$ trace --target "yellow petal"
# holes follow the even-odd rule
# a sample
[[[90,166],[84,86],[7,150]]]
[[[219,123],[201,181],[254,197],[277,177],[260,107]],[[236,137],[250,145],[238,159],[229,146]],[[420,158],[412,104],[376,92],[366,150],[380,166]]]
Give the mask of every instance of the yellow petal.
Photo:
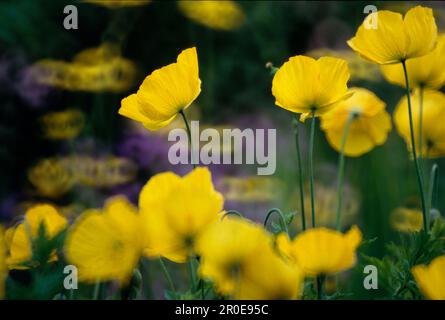
[[[340,100],[346,99],[347,89],[347,85],[350,75],[348,66],[346,61],[342,59],[330,57],[322,57],[316,61],[320,70],[319,77],[318,92],[317,105],[321,109],[325,109]]]
[[[412,273],[415,279],[415,280],[423,294],[428,298],[432,300],[445,300],[445,256],[439,256],[432,261],[429,266],[419,265],[412,268]]]
[[[387,64],[396,63],[406,58],[406,49],[408,45],[408,38],[405,32],[405,25],[401,14],[383,10],[371,14],[366,18],[377,21],[377,29],[366,28],[365,20],[359,27],[355,36],[347,42],[349,46],[367,60],[379,64]]]
[[[407,12],[404,19],[404,26],[406,30],[406,33],[409,39],[407,48],[406,57],[409,58],[413,58],[423,56],[430,52],[435,48],[437,39],[437,28],[432,9],[419,6],[416,6]]]

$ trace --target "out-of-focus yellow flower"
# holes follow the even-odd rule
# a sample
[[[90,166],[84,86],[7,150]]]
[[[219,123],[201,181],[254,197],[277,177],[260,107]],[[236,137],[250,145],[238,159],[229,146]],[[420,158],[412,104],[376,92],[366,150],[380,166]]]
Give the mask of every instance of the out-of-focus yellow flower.
[[[421,210],[416,209],[412,209],[400,207],[391,212],[390,219],[391,227],[400,232],[407,232],[405,233],[417,232],[421,230],[423,226],[423,218]]]
[[[426,55],[418,58],[410,59],[406,62],[409,82],[411,88],[424,87],[435,89],[440,89],[445,83],[445,35],[439,35],[437,45],[435,49]],[[381,66],[381,70],[385,78],[391,83],[404,87],[406,86],[403,68],[402,64],[394,64],[390,65],[385,65]]]
[[[347,91],[347,82],[350,76],[347,64],[345,60],[331,57],[323,57],[316,60],[310,57],[302,56],[294,56],[284,63],[276,73],[273,79],[272,86],[272,93],[276,99],[275,104],[278,106],[295,113],[302,113],[305,118],[313,112],[318,116],[328,111],[338,102],[346,99],[351,95]]]
[[[422,135],[422,150],[416,150],[422,157],[433,158],[441,157],[445,155],[445,126],[442,124],[445,117],[445,95],[439,91],[425,90],[423,97]],[[398,132],[406,142],[408,149],[411,149],[411,141],[407,98],[403,97],[398,104],[394,113],[394,121]],[[417,149],[420,145],[418,140],[419,135],[420,91],[416,90],[411,96],[411,100],[413,121],[413,129]]]
[[[277,237],[277,246],[282,253],[291,261],[301,268],[307,276],[316,276],[322,274],[333,274],[344,271],[352,267],[356,264],[356,250],[362,239],[361,231],[355,225],[345,234],[324,227],[320,228],[309,229],[300,234],[291,241],[287,235],[281,234]]]
[[[5,288],[5,282],[8,272],[7,264],[6,262],[7,248],[5,238],[5,234],[2,226],[0,224],[0,300],[4,298]]]
[[[143,223],[146,228],[147,244],[146,255],[150,257],[162,256],[176,262],[184,262],[193,252],[193,245],[196,237],[214,221],[218,218],[218,214],[223,210],[223,196],[215,190],[212,183],[210,171],[204,167],[199,167],[182,178],[170,172],[155,175],[149,180],[140,193],[139,205]]]
[[[10,269],[21,269],[32,266],[32,241],[39,236],[40,229],[43,224],[46,239],[51,239],[58,235],[67,225],[67,220],[58,212],[56,208],[51,205],[45,204],[40,204],[32,207],[25,213],[24,221],[17,226],[14,230],[10,240],[9,255],[7,261]],[[53,253],[49,260],[52,261],[57,260],[56,252]]]
[[[416,6],[408,11],[404,18],[398,13],[384,10],[375,12],[368,15],[362,24],[358,29],[355,36],[347,42],[349,46],[367,60],[379,64],[388,64],[399,63],[408,59],[424,56],[434,49],[437,41],[437,28],[432,9],[420,6]]]
[[[338,197],[336,188],[325,182],[321,182],[316,180],[314,188],[317,195],[317,200],[315,203],[315,211],[317,214],[317,225],[325,227],[332,228],[336,228],[336,219],[335,210],[337,206],[337,197]],[[341,224],[342,222],[342,227],[348,227],[356,222],[360,204],[360,197],[357,191],[348,184],[345,184],[344,189],[344,194]],[[311,208],[309,184],[306,184],[304,197],[305,213],[306,221],[310,221],[311,215]],[[299,190],[295,190],[290,196],[290,208],[294,209],[299,207]],[[293,221],[298,230],[302,230],[301,220],[295,218]],[[326,174],[327,179],[330,179],[330,175]]]
[[[197,53],[195,47],[184,50],[180,53],[176,62],[156,70],[145,79],[137,92],[123,99],[119,111],[121,115],[140,122],[149,130],[156,130],[165,126],[171,122],[181,110],[185,109],[197,98],[201,91],[201,81],[199,77],[199,70]]]
[[[151,2],[151,0],[81,0],[82,2],[89,3],[97,5],[106,7],[111,9],[115,9],[125,7],[131,7],[142,6],[147,4]]]
[[[28,171],[28,178],[39,194],[46,197],[55,198],[59,197],[71,190],[75,181],[71,172],[61,165],[58,159],[47,158],[40,161]]]
[[[223,193],[226,200],[230,201],[245,202],[267,202],[281,199],[285,187],[282,181],[276,178],[252,176],[242,177],[224,176],[220,181],[218,186]]]
[[[85,122],[85,118],[83,113],[79,110],[66,110],[58,112],[52,112],[45,115],[40,118],[40,120],[42,123],[45,135],[46,138],[57,140],[71,139],[77,137],[83,129]]]
[[[337,50],[326,48],[322,48],[308,51],[307,55],[316,59],[320,58],[324,56],[329,56],[338,58],[346,60],[350,71],[351,81],[365,80],[367,81],[376,82],[380,81],[382,77],[378,66],[368,61],[363,59],[359,56],[352,50]]]
[[[365,153],[370,151],[375,147],[384,143],[392,127],[391,118],[385,109],[385,103],[369,90],[361,88],[351,88],[352,97],[346,100],[341,102],[329,112],[323,115],[321,119],[321,127],[325,134],[330,145],[336,150],[340,152],[346,125],[348,124],[349,117],[354,116],[350,124],[344,149],[345,155],[353,157],[361,156]]]
[[[434,300],[445,300],[445,256],[439,256],[432,261],[428,266],[422,265],[418,265],[412,268],[412,273],[415,279],[415,280],[423,294],[429,299]]]
[[[178,2],[178,7],[185,16],[192,20],[209,28],[230,31],[239,28],[244,23],[245,19],[244,13],[237,3],[233,1],[210,1],[206,0],[200,1],[194,1],[182,0]]]
[[[90,209],[83,213],[76,221],[69,231],[65,243],[65,253],[67,260],[78,268],[79,281],[91,282],[116,280],[121,284],[128,283],[141,255],[143,241],[142,230],[140,224],[140,217],[136,209],[124,197],[114,197],[107,202],[103,210],[97,209]]]
[[[201,259],[199,271],[202,277],[210,279],[214,282],[218,291],[225,295],[230,295],[237,299],[295,299],[300,295],[303,276],[300,270],[288,264],[272,250],[272,237],[260,226],[243,219],[227,217],[220,221],[216,222],[199,236],[196,245],[196,249]]]
[[[106,42],[99,47],[89,48],[82,51],[75,56],[72,62],[68,62],[48,59],[37,61],[30,70],[31,77],[38,83],[57,87],[68,90],[80,91],[103,92],[101,91],[120,92],[127,91],[133,84],[136,73],[136,68],[133,62],[120,56],[119,48],[114,44]]]

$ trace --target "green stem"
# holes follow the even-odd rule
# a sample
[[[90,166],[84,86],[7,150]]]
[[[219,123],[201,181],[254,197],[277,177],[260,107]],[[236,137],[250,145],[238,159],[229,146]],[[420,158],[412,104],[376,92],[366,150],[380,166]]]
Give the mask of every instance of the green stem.
[[[342,139],[339,157],[338,177],[337,184],[337,198],[336,223],[336,228],[339,232],[341,228],[341,214],[343,199],[344,170],[345,164],[345,152],[344,152],[350,128],[353,121],[355,117],[355,113],[353,111],[349,116],[345,125],[343,134]]]
[[[317,298],[318,300],[322,300],[323,298],[323,290],[324,276],[322,275],[320,275],[316,277],[317,291]]]
[[[423,133],[423,105],[424,87],[420,85],[419,90],[419,116],[418,123],[419,127],[418,140],[418,147],[420,152],[418,158],[419,156],[419,159],[420,163],[422,159],[423,143],[422,137]],[[422,169],[422,173],[423,175],[423,171]]]
[[[316,227],[315,220],[315,211],[314,190],[314,179],[313,158],[314,149],[315,127],[315,111],[312,111],[311,122],[310,138],[309,147],[309,165],[310,185],[310,189],[311,209],[312,227],[314,228]]]
[[[158,261],[159,260],[161,267],[161,268],[169,286],[171,291],[175,294],[176,294],[176,292],[174,284],[166,266],[162,258],[160,257],[159,257]]]
[[[406,92],[408,105],[408,109],[410,130],[411,144],[413,155],[415,166],[417,178],[420,194],[421,199],[422,209],[424,228],[424,232],[428,234],[428,227],[427,223],[426,210],[425,195],[422,177],[418,160],[417,155],[415,139],[414,135],[414,131],[412,111],[410,91],[407,68],[405,60],[403,59],[402,64],[404,72],[406,87]]]
[[[433,196],[436,185],[438,178],[438,166],[437,164],[433,164],[431,171],[429,183],[428,195],[427,202],[427,222],[426,220],[428,227],[430,224],[430,213],[433,206]]]
[[[188,264],[189,278],[192,292],[193,291],[195,291],[196,287],[195,288],[196,282],[196,278],[194,265],[193,260],[190,256]]]
[[[101,284],[100,281],[97,281],[94,286],[93,295],[93,300],[98,300],[99,298]]]
[[[180,110],[179,112],[185,124],[187,132],[189,145],[191,157],[191,159],[193,166],[194,170],[196,168],[196,164],[194,160],[194,156],[193,149],[191,132],[189,124],[185,114],[183,110]]]
[[[300,203],[301,213],[301,217],[302,231],[306,230],[306,219],[305,215],[304,198],[304,178],[303,174],[301,156],[301,152],[299,140],[299,123],[298,125],[299,120],[296,116],[293,120],[295,136],[296,143],[297,159],[298,165],[299,185]]]
[[[267,223],[270,217],[273,213],[277,213],[279,216],[282,229],[282,230],[286,232],[286,234],[290,234],[289,233],[287,225],[286,220],[281,210],[277,208],[272,208],[274,209],[269,210],[264,221],[264,227],[268,226],[267,225]]]
[[[227,216],[231,215],[235,215],[241,218],[243,218],[243,216],[239,211],[235,210],[229,210],[227,211],[223,214],[223,215],[221,219],[222,220]]]

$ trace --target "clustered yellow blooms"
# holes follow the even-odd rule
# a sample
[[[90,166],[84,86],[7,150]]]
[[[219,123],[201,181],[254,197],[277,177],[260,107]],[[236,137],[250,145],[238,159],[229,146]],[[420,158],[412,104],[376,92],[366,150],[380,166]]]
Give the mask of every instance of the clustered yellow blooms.
[[[8,270],[6,261],[7,255],[7,249],[5,237],[5,233],[3,228],[0,224],[0,299],[1,301],[4,297],[5,289],[5,282],[8,272]]]
[[[67,227],[67,220],[58,212],[56,208],[48,204],[40,204],[32,207],[26,212],[24,219],[19,225],[10,229],[9,238],[9,255],[7,259],[7,262],[10,269],[21,269],[34,266],[34,262],[32,260],[33,255],[32,246],[33,239],[37,238],[40,234],[41,228],[43,227],[45,238],[49,240],[56,236]],[[56,252],[53,252],[50,261],[57,260]]]
[[[434,300],[445,300],[445,256],[440,256],[432,260],[433,261],[427,266],[423,265],[419,265],[412,268],[412,273],[415,279],[415,280],[423,294],[429,299]]]
[[[110,92],[125,92],[132,86],[136,75],[136,67],[133,62],[120,56],[119,51],[116,45],[107,42],[98,47],[86,49],[77,54],[71,62],[47,59],[37,61],[32,67],[30,73],[33,79],[38,83],[73,91]]]
[[[445,95],[439,91],[429,90],[424,90],[423,97],[422,133],[422,143],[420,144],[417,142],[419,136],[420,94],[420,90],[415,90],[411,95],[411,99],[413,122],[413,128],[417,151],[422,157],[435,158],[440,157],[445,155],[445,127],[442,120],[445,119]],[[407,98],[403,97],[398,104],[394,113],[394,121],[398,132],[405,141],[411,151],[411,139],[408,118],[409,116],[407,108]]]
[[[344,154],[348,156],[357,157],[371,150],[376,146],[381,145],[385,142],[392,127],[390,115],[385,111],[385,103],[381,100],[373,93],[366,89],[360,88],[351,88],[350,91],[354,94],[350,98],[341,102],[334,108],[321,117],[321,128],[325,133],[329,144],[336,150],[340,152],[346,125],[351,117],[353,118],[348,131],[344,148]]]
[[[407,60],[408,78],[410,87],[414,88],[425,87],[423,88],[440,89],[445,83],[445,35],[438,35],[437,45],[433,51],[421,57]],[[406,86],[402,64],[395,64],[393,65],[385,65],[381,66],[381,71],[388,82],[404,87]]]
[[[80,184],[96,188],[111,187],[127,183],[133,181],[137,174],[137,165],[131,160],[126,158],[110,156],[99,160],[89,156],[68,156],[70,157],[52,158],[48,158],[42,159],[29,170],[28,175],[28,179],[35,188],[38,194],[45,197],[56,198],[62,196],[71,190],[76,184]]]
[[[55,112],[48,113],[41,117],[40,121],[43,127],[44,135],[47,139],[60,140],[73,139],[79,135],[83,128],[85,123],[85,117],[83,113],[79,110],[73,109],[67,109],[67,110]]]
[[[68,232],[65,244],[65,254],[67,261],[74,265],[78,268],[79,281],[91,282],[115,280],[122,284],[128,283],[141,255],[143,246],[143,235],[140,217],[137,210],[125,198],[117,197],[109,200],[103,210],[97,209],[90,209],[83,213],[75,222]]]
[[[285,261],[274,251],[272,237],[263,227],[241,218],[224,217],[224,219],[215,223],[204,231],[196,242],[196,250],[200,257],[199,273],[204,278],[212,280],[221,294],[233,296],[238,299],[295,299],[301,295],[303,275],[301,271]]]
[[[193,47],[185,50],[180,53],[176,62],[156,70],[146,77],[137,92],[123,99],[119,110],[119,114],[142,123],[148,130],[156,130],[166,126],[175,118],[177,114],[188,107],[197,98],[201,91],[201,81],[199,77],[199,69],[196,48]]]
[[[408,11],[403,18],[399,13],[383,10],[369,14],[363,23],[358,29],[355,36],[347,42],[350,47],[364,58],[372,62],[383,65],[399,63],[406,60],[423,56],[429,53],[435,48],[437,39],[437,27],[434,18],[432,9],[420,6],[416,6]],[[376,24],[374,29],[372,23]]]
[[[301,113],[303,119],[313,114],[317,116],[325,113],[334,107],[336,103],[346,99],[351,95],[347,90],[347,83],[350,76],[348,66],[346,60],[329,57],[322,57],[317,60],[309,57],[299,55],[292,57],[286,62],[279,69],[275,74],[272,84],[272,93],[276,99],[275,104],[280,107],[295,113]]]
[[[204,167],[199,167],[183,177],[180,177],[173,173],[169,172],[159,174],[152,177],[143,188],[140,194],[139,203],[142,221],[146,229],[146,238],[147,247],[144,253],[150,257],[165,257],[176,262],[184,262],[190,257],[194,255],[194,244],[197,237],[213,222],[218,219],[223,209],[223,196],[215,190],[211,178],[210,171]]]
[[[188,18],[198,23],[210,28],[220,30],[228,31],[236,29],[243,25],[245,18],[243,11],[237,3],[231,0],[221,1],[204,0],[199,1],[179,0],[178,5],[181,12]]]
[[[303,270],[304,273],[309,276],[329,275],[341,272],[353,267],[356,263],[356,250],[362,239],[362,234],[357,226],[353,226],[346,234],[333,230],[322,227],[310,229],[298,235],[295,239],[291,240],[284,234],[280,234],[277,239],[277,247],[289,260]]]

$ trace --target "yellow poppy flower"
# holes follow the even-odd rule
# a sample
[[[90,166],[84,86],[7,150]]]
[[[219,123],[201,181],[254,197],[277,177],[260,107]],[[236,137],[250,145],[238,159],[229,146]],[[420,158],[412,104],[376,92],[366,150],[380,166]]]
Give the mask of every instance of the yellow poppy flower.
[[[244,23],[245,19],[243,12],[237,3],[233,1],[208,1],[204,0],[199,2],[193,1],[182,0],[177,3],[180,10],[185,16],[194,21],[210,28],[228,31],[239,28]]]
[[[287,235],[281,234],[277,237],[277,246],[282,253],[291,261],[301,268],[306,275],[311,276],[316,276],[322,274],[328,275],[344,271],[352,267],[356,264],[356,250],[362,239],[361,231],[354,225],[345,235],[337,231],[325,228],[319,228],[309,229],[300,234],[294,239],[290,241]]]
[[[421,210],[405,208],[401,207],[402,208],[398,208],[391,212],[390,217],[390,223],[392,228],[400,232],[407,232],[405,233],[417,232],[421,230],[423,226],[423,218]]]
[[[423,265],[419,265],[412,268],[412,273],[415,279],[415,280],[423,294],[429,299],[434,300],[445,300],[445,256],[441,256],[436,258],[427,266]]]
[[[440,89],[445,83],[445,35],[443,34],[438,37],[437,45],[435,49],[426,55],[418,58],[411,59],[406,62],[407,66],[409,83],[411,88],[424,87],[434,89]],[[406,86],[403,68],[402,64],[393,64],[391,65],[381,65],[381,71],[388,82],[404,87]]]
[[[371,150],[376,146],[381,145],[385,142],[392,127],[390,115],[385,111],[385,103],[370,91],[362,88],[351,88],[352,97],[340,103],[328,113],[324,114],[321,118],[321,127],[325,134],[330,145],[336,150],[340,152],[344,134],[345,128],[351,115],[354,114],[354,118],[350,124],[344,149],[345,155],[355,157],[362,155]]]
[[[192,253],[193,244],[196,238],[207,226],[218,218],[218,214],[223,210],[223,198],[221,194],[214,190],[210,171],[204,167],[199,167],[182,178],[170,172],[155,175],[149,180],[140,193],[139,205],[143,222],[146,229],[147,240],[147,248],[144,253],[150,257],[162,256],[176,262],[185,262]]]
[[[196,250],[200,257],[200,263],[199,272],[203,278],[211,279],[215,284],[218,291],[225,295],[230,295],[237,299],[293,299],[298,297],[301,291],[302,275],[300,270],[289,265],[274,252],[272,246],[272,238],[262,227],[247,220],[238,218],[226,217],[222,221],[218,221],[208,228],[196,241]]]
[[[196,48],[193,47],[185,50],[180,53],[176,62],[155,71],[145,78],[137,93],[131,95],[123,99],[119,111],[121,115],[142,123],[148,130],[156,130],[165,126],[171,122],[181,110],[185,109],[199,96],[201,89],[201,81],[199,77],[199,69]]]
[[[314,112],[316,116],[325,113],[337,102],[347,99],[351,95],[347,91],[347,82],[350,76],[347,64],[345,60],[331,57],[323,57],[316,60],[310,57],[300,56],[292,57],[280,67],[274,76],[272,84],[272,93],[276,99],[275,104],[278,106],[295,113],[302,113],[304,117]]]
[[[5,236],[4,231],[2,226],[0,224],[0,300],[4,298],[5,288],[5,282],[8,272],[8,270],[6,260],[7,250]]]
[[[60,233],[67,225],[67,219],[61,215],[56,208],[51,205],[45,204],[40,204],[34,206],[27,210],[24,219],[24,221],[15,228],[10,240],[9,255],[7,261],[10,269],[21,269],[26,268],[23,264],[28,263],[32,263],[32,242],[34,238],[38,237],[41,225],[43,224],[46,238],[51,239]],[[56,253],[54,252],[49,261],[53,261],[57,259]]]
[[[408,11],[403,19],[402,14],[384,10],[375,12],[368,15],[362,24],[358,29],[355,36],[347,42],[350,47],[364,58],[372,62],[379,64],[389,64],[398,63],[409,59],[423,56],[429,53],[435,48],[437,37],[437,28],[432,9],[420,6],[416,6]],[[374,29],[372,22],[376,24]]]
[[[40,160],[39,162],[28,171],[28,178],[31,183],[36,189],[39,194],[46,197],[55,198],[60,197],[70,191],[74,184],[75,180],[71,172],[62,166],[58,159],[49,158]]]
[[[438,91],[428,90],[424,90],[423,101],[422,132],[422,141],[421,146],[422,150],[420,150],[418,138],[419,136],[419,122],[420,101],[419,90],[416,90],[411,96],[414,135],[416,142],[417,154],[421,154],[422,157],[435,158],[440,157],[445,155],[445,126],[442,124],[445,117],[445,95]],[[394,121],[398,132],[406,142],[408,149],[411,149],[411,141],[408,110],[407,102],[407,98],[403,97],[397,106],[394,113]]]
[[[85,117],[83,113],[79,110],[63,110],[65,111],[53,112],[49,113],[40,118],[40,120],[42,123],[46,138],[51,139],[58,140],[71,139],[77,137],[83,129],[85,122]]]
[[[109,200],[105,205],[104,209],[90,209],[83,213],[76,221],[67,234],[65,246],[65,254],[68,262],[74,265],[78,268],[79,281],[91,282],[116,280],[121,284],[125,284],[129,281],[142,253],[142,239],[139,216],[136,208],[123,197],[116,197]]]

